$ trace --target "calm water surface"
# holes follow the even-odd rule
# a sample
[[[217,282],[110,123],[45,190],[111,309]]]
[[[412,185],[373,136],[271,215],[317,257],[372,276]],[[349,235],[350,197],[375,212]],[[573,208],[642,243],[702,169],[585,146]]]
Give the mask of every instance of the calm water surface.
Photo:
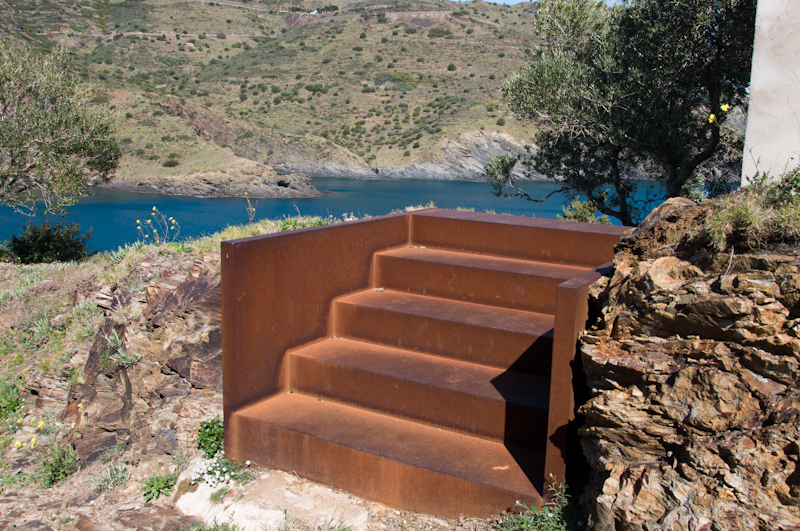
[[[324,195],[310,199],[260,199],[257,206],[256,219],[274,219],[301,214],[305,215],[341,217],[344,213],[382,215],[407,206],[433,202],[440,208],[470,207],[480,212],[491,209],[498,213],[553,218],[560,213],[565,198],[556,194],[543,203],[533,203],[517,198],[496,198],[491,195],[491,186],[484,182],[438,181],[426,180],[387,180],[375,181],[328,178],[314,178],[315,187]],[[98,189],[71,208],[65,220],[80,224],[84,231],[91,229],[90,247],[94,250],[107,251],[137,240],[136,219],[146,219],[155,205],[164,215],[174,217],[181,224],[181,237],[195,237],[214,233],[229,225],[247,223],[246,202],[243,198],[201,198],[147,194]],[[17,213],[7,207],[0,207],[0,242],[19,232],[31,218]],[[559,186],[555,182],[532,182],[523,185],[532,197],[544,197]]]

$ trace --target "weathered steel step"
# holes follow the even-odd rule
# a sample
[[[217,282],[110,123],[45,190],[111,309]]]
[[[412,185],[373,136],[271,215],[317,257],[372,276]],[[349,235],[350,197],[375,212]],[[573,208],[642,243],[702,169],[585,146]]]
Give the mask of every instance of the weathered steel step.
[[[333,399],[371,410],[491,440],[527,447],[544,452],[549,396],[549,379],[380,345],[344,339],[328,339],[290,352],[290,388],[306,394]]]
[[[517,500],[529,505],[542,506],[543,454],[508,448],[504,445],[315,398],[293,393],[275,397],[236,411],[230,417],[231,428],[237,439],[259,441],[248,447],[248,459],[260,465],[294,471],[307,478],[335,486],[365,497],[398,507],[456,518],[460,516],[488,517],[516,504]]]
[[[467,218],[461,212],[440,210],[417,212],[412,213],[412,241],[414,245],[531,260],[578,266],[594,267],[612,259],[614,246],[627,227],[568,222],[547,219],[474,213]]]
[[[335,336],[369,341],[505,369],[512,368],[516,371],[532,373],[549,377],[554,319],[551,315],[495,307],[389,290],[379,291],[367,290],[337,299],[334,303]]]
[[[554,315],[556,287],[563,282],[584,272],[586,268],[540,262],[417,247],[405,247],[375,253],[376,265],[375,286],[476,303]]]

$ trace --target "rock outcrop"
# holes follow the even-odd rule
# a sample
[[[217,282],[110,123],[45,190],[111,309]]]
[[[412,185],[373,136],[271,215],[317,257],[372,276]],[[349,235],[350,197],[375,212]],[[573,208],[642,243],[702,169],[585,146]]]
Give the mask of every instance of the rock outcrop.
[[[271,163],[278,173],[297,172],[308,174],[317,177],[336,177],[366,179],[421,179],[444,180],[485,181],[483,170],[491,157],[506,153],[517,155],[527,153],[526,147],[508,134],[488,131],[473,131],[461,134],[457,137],[443,140],[439,156],[433,158],[403,165],[381,165],[369,166],[358,160],[325,160],[296,157],[289,153],[282,154]],[[526,174],[522,165],[518,164],[513,172],[514,178],[544,180],[545,176],[534,172]]]
[[[320,195],[316,189],[310,176],[302,174],[279,175],[270,166],[242,158],[236,158],[233,163],[224,168],[205,171],[197,171],[186,174],[181,173],[152,175],[148,174],[124,175],[119,173],[113,180],[101,186],[109,188],[131,191],[175,195],[184,195],[198,197],[242,197],[246,194],[253,198],[305,198],[316,197]]]
[[[580,350],[591,397],[579,410],[587,420],[580,433],[583,450],[593,471],[583,499],[591,530],[667,530],[800,529],[800,304],[800,248],[738,255],[694,248],[686,236],[688,227],[697,227],[708,213],[709,205],[695,205],[687,200],[670,200],[618,244],[612,277],[604,277],[592,287],[591,298],[600,313],[597,323],[582,337]]]

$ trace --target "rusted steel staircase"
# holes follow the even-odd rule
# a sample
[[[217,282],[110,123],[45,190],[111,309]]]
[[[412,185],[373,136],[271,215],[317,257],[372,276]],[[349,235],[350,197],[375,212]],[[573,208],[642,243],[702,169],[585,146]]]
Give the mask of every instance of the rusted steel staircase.
[[[488,516],[520,502],[541,506],[546,477],[563,478],[567,423],[573,418],[572,369],[576,339],[586,320],[586,291],[613,255],[613,247],[624,228],[483,214],[430,210],[227,242],[222,244],[223,308],[223,362],[226,450],[231,457],[290,471],[397,507],[447,516]]]

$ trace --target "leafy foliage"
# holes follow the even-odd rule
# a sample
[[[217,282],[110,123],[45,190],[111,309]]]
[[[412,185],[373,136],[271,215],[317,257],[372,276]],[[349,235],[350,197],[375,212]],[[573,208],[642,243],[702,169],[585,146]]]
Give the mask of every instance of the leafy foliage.
[[[74,223],[66,224],[63,220],[52,226],[48,219],[40,224],[35,226],[32,220],[24,227],[20,236],[12,235],[11,240],[6,242],[6,246],[10,252],[16,259],[25,264],[36,263],[48,263],[56,261],[66,262],[79,260],[88,256],[88,241],[92,236],[88,233],[79,235],[80,226]]]
[[[78,83],[69,70],[70,53],[65,47],[58,47],[49,55],[39,56],[29,50],[17,51],[4,44],[0,48],[0,204],[6,204],[26,213],[35,213],[39,195],[47,212],[62,213],[84,195],[88,178],[105,180],[116,167],[120,156],[120,149],[115,139],[115,123],[106,107],[90,104],[96,95],[88,86]]]
[[[609,218],[604,215],[598,215],[596,208],[590,201],[581,201],[578,197],[574,197],[569,204],[562,207],[563,214],[556,215],[558,219],[562,220],[603,224],[610,224]]]
[[[620,219],[625,224],[635,224],[643,214],[633,199],[636,188],[631,172],[645,162],[655,162],[667,196],[677,196],[688,179],[710,162],[724,166],[733,174],[740,158],[724,158],[719,151],[722,126],[731,108],[744,102],[749,79],[755,18],[755,0],[679,0],[671,3],[657,0],[635,0],[610,6],[588,0],[541,0],[536,30],[546,47],[540,61],[523,68],[503,84],[504,99],[516,115],[537,121],[542,126],[536,138],[539,149],[526,163],[551,178],[562,181],[562,192],[587,197],[601,213]],[[736,143],[741,154],[741,138]]]
[[[197,443],[198,447],[204,451],[204,458],[209,459],[213,458],[223,448],[224,434],[224,427],[223,422],[218,416],[213,419],[208,421],[201,421],[198,433]]]
[[[77,453],[71,444],[53,444],[46,449],[41,458],[39,469],[39,473],[42,481],[45,487],[50,487],[59,484],[72,474],[78,471],[80,467],[80,461]]]
[[[142,489],[145,501],[157,500],[162,495],[167,496],[170,494],[177,480],[177,476],[173,474],[166,474],[164,475],[155,475],[148,478],[144,482]]]
[[[0,426],[7,424],[16,427],[16,423],[7,422],[23,407],[23,401],[20,396],[20,382],[18,379],[6,378],[0,379]]]
[[[551,494],[551,501],[541,509],[533,507],[528,508],[521,504],[525,512],[518,515],[511,515],[500,518],[495,526],[496,531],[578,531],[578,518],[574,507],[569,504],[569,497],[566,491],[566,486],[562,484],[550,486]]]

